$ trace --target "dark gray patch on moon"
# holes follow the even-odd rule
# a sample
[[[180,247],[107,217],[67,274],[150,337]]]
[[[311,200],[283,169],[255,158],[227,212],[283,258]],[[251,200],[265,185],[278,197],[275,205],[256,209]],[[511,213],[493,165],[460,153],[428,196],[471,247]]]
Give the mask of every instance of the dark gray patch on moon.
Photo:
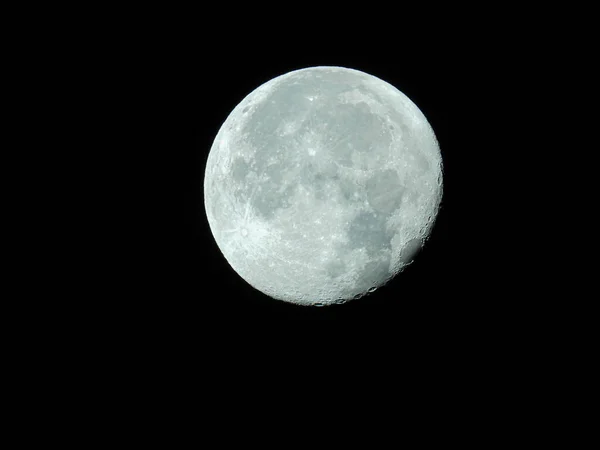
[[[232,162],[231,174],[233,178],[236,182],[243,182],[247,175],[250,169],[249,164],[242,158],[237,158]]]
[[[362,211],[351,221],[347,228],[348,246],[353,249],[364,247],[370,257],[379,256],[382,252],[391,250],[391,240],[394,234],[387,230],[386,223],[387,217],[370,212]]]
[[[261,184],[262,188],[261,192],[254,195],[250,198],[251,204],[255,211],[267,220],[273,218],[278,211],[283,208],[288,208],[290,205],[290,199],[293,195],[296,187],[289,185],[282,188],[281,184],[271,179]]]
[[[386,214],[391,213],[400,206],[405,190],[396,171],[391,169],[388,169],[372,176],[367,182],[366,188],[368,200],[371,206],[377,211]]]
[[[236,186],[234,193],[237,200],[243,205],[249,203],[254,212],[266,219],[272,218],[279,209],[290,207],[290,198],[293,194],[295,189],[294,185],[286,185],[282,179],[285,167],[280,163],[268,164],[265,158],[257,158],[255,164],[258,173],[266,175],[266,178],[262,182],[255,181],[249,185],[247,182],[247,176],[250,172],[250,165],[242,158],[236,158],[233,162],[231,168],[231,174]]]
[[[325,268],[328,276],[333,279],[341,276],[345,274],[346,272],[346,265],[342,262],[338,260],[337,260],[327,264]]]
[[[339,190],[340,195],[346,200],[354,204],[362,204],[366,200],[364,189],[355,182],[347,178],[343,178],[338,181],[337,185]]]

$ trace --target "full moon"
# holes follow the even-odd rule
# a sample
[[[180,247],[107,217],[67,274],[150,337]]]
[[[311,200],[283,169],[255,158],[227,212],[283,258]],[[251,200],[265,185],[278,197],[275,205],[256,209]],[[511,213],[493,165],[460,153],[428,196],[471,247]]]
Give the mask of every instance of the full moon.
[[[218,131],[207,160],[204,182],[204,202],[209,225],[217,245],[232,268],[251,286],[274,299],[301,305],[326,306],[361,297],[384,285],[411,263],[429,236],[441,203],[443,187],[443,164],[437,139],[424,114],[407,96],[382,79],[357,70],[339,67],[310,67],[281,75],[258,87],[236,106]]]

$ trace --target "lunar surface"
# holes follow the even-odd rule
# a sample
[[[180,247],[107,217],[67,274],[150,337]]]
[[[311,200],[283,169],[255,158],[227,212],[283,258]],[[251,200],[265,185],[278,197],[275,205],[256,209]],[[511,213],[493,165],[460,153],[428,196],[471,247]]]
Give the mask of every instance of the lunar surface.
[[[389,281],[411,262],[430,234],[441,202],[443,187],[443,166],[437,139],[425,116],[409,98],[387,82],[364,72],[340,67],[312,67],[291,72],[270,80],[252,92],[233,110],[219,130],[208,157],[204,182],[205,209],[210,227],[218,246],[233,269],[252,286],[272,298],[297,304],[321,306],[345,302],[372,292]]]

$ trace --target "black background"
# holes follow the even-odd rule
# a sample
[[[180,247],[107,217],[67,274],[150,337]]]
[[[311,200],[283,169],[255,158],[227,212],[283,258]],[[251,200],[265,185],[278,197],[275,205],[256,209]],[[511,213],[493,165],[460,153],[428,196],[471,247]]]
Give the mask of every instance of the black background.
[[[98,231],[80,242],[84,252],[87,241],[108,243],[92,268],[81,262],[83,272],[94,272],[92,281],[82,277],[79,299],[59,313],[76,331],[64,326],[65,341],[82,347],[72,359],[79,369],[100,375],[101,380],[88,387],[103,392],[113,379],[120,387],[117,408],[136,391],[143,405],[157,405],[156,391],[180,404],[161,412],[228,423],[236,414],[261,420],[265,401],[276,400],[270,412],[295,426],[292,438],[305,431],[297,426],[323,424],[335,415],[345,421],[391,410],[389,427],[396,431],[403,420],[396,415],[408,396],[417,396],[419,408],[441,410],[449,418],[464,404],[464,391],[473,392],[478,400],[471,409],[479,416],[480,405],[491,404],[486,395],[510,396],[511,380],[522,384],[524,363],[535,360],[548,335],[538,332],[548,301],[523,287],[519,264],[527,266],[530,279],[536,262],[524,250],[534,227],[515,200],[528,195],[518,184],[517,164],[532,149],[522,137],[533,135],[530,124],[534,111],[529,97],[535,82],[506,41],[507,28],[501,26],[491,42],[470,28],[464,40],[453,39],[457,25],[438,33],[421,18],[421,31],[405,33],[401,24],[393,28],[389,46],[381,49],[382,35],[367,43],[360,27],[348,26],[330,40],[323,36],[317,26],[311,34],[320,45],[291,48],[289,37],[298,31],[276,33],[268,26],[262,27],[269,37],[245,41],[246,35],[232,35],[233,25],[207,13],[189,28],[207,30],[197,39],[177,35],[178,21],[131,19],[125,23],[132,36],[104,49],[109,65],[94,61],[90,71],[95,75],[80,92],[84,103],[92,91],[106,107],[98,119],[98,134],[87,134],[84,144],[106,135],[102,148],[91,157],[110,165],[99,186],[109,214],[97,213]],[[405,93],[424,113],[439,140],[444,166],[444,190],[441,208],[429,241],[410,267],[372,295],[345,304],[321,308],[297,306],[274,300],[251,287],[229,266],[212,236],[204,211],[203,184],[206,160],[217,133],[233,108],[258,86],[291,70],[327,65],[355,68],[383,79]],[[289,421],[281,405],[308,412],[300,422]],[[349,409],[341,414],[328,413],[336,404]],[[352,411],[358,405],[372,402],[379,406]],[[125,189],[114,181],[121,174],[129,186]],[[263,420],[259,430],[269,434],[271,425]],[[360,47],[349,43],[350,36],[365,42]],[[82,356],[91,359],[90,368],[81,366]],[[147,31],[129,26],[144,21]],[[51,328],[58,330],[61,322],[51,321]],[[92,335],[96,346],[81,337]],[[513,370],[501,360],[515,361]],[[528,61],[534,52],[521,52]],[[112,363],[103,367],[103,356]],[[533,378],[526,388],[539,382]]]
[[[304,406],[309,412],[299,424],[315,429],[330,419],[328,407],[335,404],[352,407],[371,399],[382,406],[337,414],[345,420],[392,410],[393,431],[401,424],[394,408],[404,403],[407,393],[415,395],[422,410],[443,402],[443,415],[452,417],[464,401],[464,391],[472,391],[480,401],[471,407],[477,416],[491,391],[500,397],[511,393],[507,380],[523,381],[523,361],[534,361],[547,336],[536,331],[547,299],[523,288],[515,264],[523,261],[533,273],[536,261],[523,251],[535,229],[517,205],[519,195],[535,201],[536,193],[525,192],[517,182],[517,163],[533,148],[522,136],[536,136],[529,125],[535,115],[530,96],[537,82],[522,61],[534,62],[544,36],[529,45],[507,43],[515,28],[508,21],[490,29],[490,16],[459,11],[463,23],[441,16],[448,28],[436,29],[428,15],[395,15],[393,25],[358,17],[352,22],[335,17],[317,24],[315,11],[299,6],[311,14],[307,20],[280,30],[243,17],[233,4],[230,14],[206,10],[191,16],[189,25],[182,22],[183,12],[171,21],[159,9],[151,18],[138,11],[123,20],[127,38],[115,34],[112,20],[104,22],[97,36],[104,61],[84,43],[79,53],[69,56],[75,67],[64,78],[84,80],[76,95],[101,113],[93,117],[76,110],[83,122],[94,120],[96,127],[80,141],[84,154],[90,144],[106,138],[88,166],[107,163],[99,185],[103,210],[88,220],[100,225],[78,242],[85,253],[92,253],[95,265],[75,261],[89,277],[81,277],[76,301],[56,313],[65,321],[47,320],[52,334],[65,333],[65,342],[79,344],[77,353],[69,356],[76,368],[67,379],[80,378],[84,370],[102,377],[84,390],[108,390],[110,379],[120,386],[118,401],[109,407],[112,416],[132,393],[138,390],[142,405],[157,406],[157,388],[166,397],[181,400],[182,405],[160,411],[169,415],[183,411],[195,420],[200,414],[227,423],[241,410],[243,418],[257,416],[267,395],[294,409],[303,401],[302,385],[322,387],[323,395]],[[212,237],[204,211],[202,188],[206,158],[217,132],[232,109],[259,85],[288,71],[318,65],[346,66],[372,74],[399,88],[423,111],[438,137],[444,163],[444,198],[428,245],[407,270],[374,294],[344,305],[321,308],[300,307],[276,301],[253,289],[229,266]],[[54,291],[41,297],[49,310],[55,308]],[[180,29],[203,30],[197,38],[179,35]],[[71,284],[74,275],[61,269],[60,283]],[[249,25],[240,33],[231,19],[234,15]],[[89,241],[108,245],[100,251],[89,251]],[[332,37],[323,35],[334,23],[342,26]],[[90,67],[80,65],[82,54],[92,55]],[[512,374],[500,360],[517,361]],[[259,430],[269,434],[272,427],[264,419]],[[300,46],[290,47],[293,36],[300,37]],[[81,218],[68,225],[75,229],[84,224]],[[88,165],[75,167],[84,178]],[[83,338],[92,334],[98,349]],[[409,21],[417,25],[415,32],[405,29]],[[52,364],[40,368],[40,374],[52,371]],[[129,187],[115,183],[121,174]],[[206,402],[213,395],[220,409]],[[521,404],[510,405],[510,418]],[[278,416],[282,410],[277,406],[268,411]],[[296,426],[292,438],[305,431]],[[367,32],[363,22],[378,28]],[[52,348],[52,355],[68,345]],[[87,355],[90,367],[80,364]],[[41,67],[40,74],[56,66]],[[246,394],[257,397],[245,403]],[[462,29],[465,39],[456,39]]]

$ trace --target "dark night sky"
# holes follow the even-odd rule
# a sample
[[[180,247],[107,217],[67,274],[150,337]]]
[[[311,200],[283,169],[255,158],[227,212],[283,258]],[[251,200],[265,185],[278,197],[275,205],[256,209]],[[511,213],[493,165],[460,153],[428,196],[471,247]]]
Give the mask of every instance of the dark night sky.
[[[321,11],[294,4],[276,9],[281,16],[272,21],[270,12],[258,12],[265,24],[245,16],[234,3],[225,3],[221,13],[202,3],[187,25],[180,10],[170,21],[163,6],[138,8],[128,17],[117,11],[109,13],[123,21],[123,36],[109,20],[93,36],[98,42],[99,55],[85,41],[80,53],[68,56],[75,66],[65,78],[83,80],[76,95],[101,113],[93,119],[81,112],[82,119],[100,126],[85,138],[102,140],[101,149],[91,156],[109,166],[99,182],[100,197],[110,214],[98,213],[98,233],[89,237],[106,245],[93,268],[80,264],[94,277],[83,278],[81,295],[59,315],[78,330],[66,333],[67,342],[81,342],[82,350],[71,359],[78,365],[82,354],[92,356],[91,373],[100,370],[96,354],[81,336],[91,335],[116,370],[107,375],[123,385],[125,399],[136,385],[147,403],[154,403],[156,387],[183,401],[195,424],[201,412],[228,425],[247,393],[257,397],[241,417],[259,415],[267,384],[273,397],[293,407],[299,386],[314,382],[325,390],[319,403],[308,404],[304,421],[291,424],[320,428],[330,418],[326,409],[336,387],[343,406],[364,398],[384,401],[388,411],[391,391],[399,394],[394,404],[401,404],[409,390],[421,398],[422,392],[442,392],[456,397],[446,405],[462,404],[462,391],[454,385],[453,374],[469,387],[489,373],[502,374],[497,362],[502,355],[513,360],[517,347],[526,362],[539,348],[535,327],[548,300],[522,283],[535,272],[537,261],[527,252],[531,235],[541,226],[518,200],[534,204],[542,189],[525,191],[518,179],[519,166],[533,151],[543,156],[534,127],[538,77],[529,74],[544,43],[544,36],[525,47],[509,21],[490,28],[491,18],[472,11],[459,11],[463,23],[438,14],[446,29],[437,28],[426,16],[393,15],[394,24],[383,24],[381,9],[360,5],[353,23],[338,16],[318,22]],[[444,194],[440,211],[428,243],[411,266],[375,294],[341,305],[322,308],[301,307],[274,300],[251,287],[230,267],[214,241],[203,208],[203,182],[206,159],[217,132],[233,108],[256,87],[288,71],[313,66],[341,66],[361,70],[389,82],[409,97],[424,113],[439,140],[444,166]],[[212,395],[225,411],[219,417],[204,400]],[[301,9],[310,13],[309,21],[293,24],[291,19]],[[338,414],[340,418],[370,416],[373,409]],[[412,389],[418,383],[399,381],[406,373],[425,384],[421,390]],[[127,366],[139,367],[129,383],[123,383]],[[60,291],[42,297],[51,309]],[[378,17],[362,20],[363,9],[375,11]],[[258,431],[270,435],[270,423],[263,420]],[[39,69],[40,76],[59,65],[53,62]],[[80,64],[82,54],[93,56],[89,67]],[[525,334],[534,336],[529,347],[521,345]],[[502,396],[498,382],[486,387]],[[224,394],[233,392],[235,402],[222,401]],[[61,276],[70,284],[71,274],[63,270]],[[520,369],[509,376],[519,380]],[[125,178],[126,189],[115,181]],[[414,20],[417,30],[406,28]],[[243,31],[234,21],[245,23]]]
[[[127,365],[141,367],[132,385],[159,376],[142,394],[151,403],[155,387],[172,390],[196,412],[202,412],[204,397],[216,396],[230,414],[238,405],[221,402],[224,393],[257,395],[258,399],[247,404],[261,406],[265,387],[273,398],[289,403],[300,386],[314,382],[324,388],[324,404],[335,390],[347,403],[355,403],[358,394],[385,401],[396,391],[399,404],[416,383],[400,381],[406,373],[426,386],[414,394],[439,391],[456,395],[451,405],[460,403],[462,393],[453,383],[453,373],[469,386],[487,373],[499,373],[498,357],[513,358],[518,348],[524,361],[537,352],[536,324],[540,323],[548,300],[522,283],[535,272],[536,262],[526,248],[536,225],[518,201],[524,196],[532,204],[540,193],[522,190],[517,170],[531,149],[542,151],[526,142],[537,139],[532,131],[535,79],[528,75],[523,60],[531,61],[528,49],[517,58],[501,33],[490,33],[497,44],[483,43],[474,32],[461,41],[430,31],[431,41],[390,29],[398,38],[385,50],[376,42],[357,47],[349,44],[341,33],[332,39],[313,34],[322,45],[291,48],[284,32],[278,35],[265,28],[270,40],[246,42],[221,20],[220,35],[204,25],[218,18],[206,15],[189,29],[202,29],[199,39],[177,36],[178,21],[169,26],[162,20],[144,22],[147,31],[133,28],[129,40],[115,39],[114,50],[101,45],[111,64],[93,63],[94,78],[82,92],[92,92],[106,108],[98,120],[99,132],[108,135],[96,157],[110,166],[99,189],[115,193],[107,202],[111,213],[98,231],[108,244],[107,258],[99,257],[93,282],[86,283],[94,298],[83,295],[63,316],[82,330],[79,334],[68,334],[69,341],[77,341],[80,335],[91,334],[111,361],[118,354],[117,380]],[[444,197],[431,237],[412,265],[376,293],[343,305],[320,308],[298,306],[274,300],[251,287],[229,266],[212,236],[204,211],[203,183],[206,160],[215,137],[233,108],[258,86],[286,72],[312,66],[341,66],[360,70],[387,81],[408,96],[426,116],[440,144],[444,167]],[[322,425],[321,404],[314,404],[308,418]],[[124,189],[114,181],[115,167],[130,186]],[[364,40],[355,29],[346,28],[345,33]],[[521,344],[527,335],[533,336],[529,348]],[[86,342],[81,354],[94,355]],[[104,152],[116,148],[116,158]]]

